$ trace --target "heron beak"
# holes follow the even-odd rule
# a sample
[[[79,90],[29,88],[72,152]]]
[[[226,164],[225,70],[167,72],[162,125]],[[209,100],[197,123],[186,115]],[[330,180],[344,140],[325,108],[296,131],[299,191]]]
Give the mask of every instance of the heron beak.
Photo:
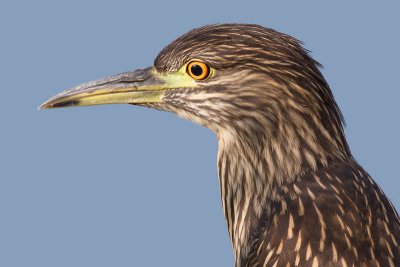
[[[154,103],[161,102],[165,92],[168,89],[173,89],[183,87],[188,84],[184,76],[180,72],[175,73],[163,74],[158,73],[154,67],[141,69],[116,75],[98,80],[79,85],[69,90],[63,92],[50,99],[42,104],[38,109],[45,109],[76,106],[84,106],[108,104],[135,104]]]

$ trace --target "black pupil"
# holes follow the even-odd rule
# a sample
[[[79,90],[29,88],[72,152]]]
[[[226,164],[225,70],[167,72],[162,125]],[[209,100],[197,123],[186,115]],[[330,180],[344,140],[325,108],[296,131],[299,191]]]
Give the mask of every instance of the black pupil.
[[[196,64],[195,64],[191,66],[191,71],[193,75],[197,76],[201,76],[203,74],[203,70],[201,66]]]

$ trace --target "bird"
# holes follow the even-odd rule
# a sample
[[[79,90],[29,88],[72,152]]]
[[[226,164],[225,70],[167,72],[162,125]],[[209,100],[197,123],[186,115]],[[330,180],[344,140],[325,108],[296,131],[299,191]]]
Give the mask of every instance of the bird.
[[[207,128],[214,132],[218,139],[218,158],[217,163],[222,207],[226,221],[236,267],[285,267],[289,266],[332,267],[370,266],[389,267],[400,266],[400,220],[397,211],[376,182],[357,162],[352,155],[344,133],[344,118],[329,86],[320,71],[321,66],[299,40],[289,35],[259,25],[231,23],[206,25],[189,31],[166,46],[155,59],[153,66],[126,72],[79,85],[63,92],[43,103],[40,109],[108,104],[126,104],[139,105],[173,113]]]

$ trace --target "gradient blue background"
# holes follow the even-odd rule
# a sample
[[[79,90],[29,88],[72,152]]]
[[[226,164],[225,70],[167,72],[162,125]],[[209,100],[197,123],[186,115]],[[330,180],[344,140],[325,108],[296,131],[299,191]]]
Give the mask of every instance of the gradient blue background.
[[[399,185],[400,115],[399,99],[400,25],[399,4],[394,1],[370,3],[345,1],[326,4],[314,1],[267,3],[259,1],[178,1],[65,1],[1,1],[0,6],[0,100],[1,129],[0,148],[0,266],[58,266],[233,266],[233,258],[220,202],[216,162],[218,141],[211,131],[170,114],[128,105],[120,105],[38,111],[37,106],[49,97],[76,84],[108,75],[150,65],[157,54],[168,43],[193,27],[219,22],[240,22],[261,24],[292,35],[302,40],[315,58],[325,66],[323,73],[330,84],[347,121],[346,135],[354,155],[385,191],[396,207],[400,209]]]

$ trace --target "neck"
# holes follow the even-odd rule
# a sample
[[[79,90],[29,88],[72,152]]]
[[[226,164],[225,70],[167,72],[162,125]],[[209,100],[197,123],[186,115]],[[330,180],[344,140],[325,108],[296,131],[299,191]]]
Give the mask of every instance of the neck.
[[[296,129],[290,126],[286,129],[277,129],[273,132],[260,128],[251,126],[260,124],[250,123],[241,128],[241,130],[230,128],[218,131],[219,146],[218,165],[222,203],[237,266],[241,266],[242,262],[247,256],[253,243],[262,229],[270,221],[274,203],[280,199],[277,192],[280,186],[300,178],[306,173],[314,171],[334,160],[345,160],[350,154],[340,145],[341,143],[328,138],[323,138],[323,134],[315,132],[316,127],[310,127],[302,129]]]

